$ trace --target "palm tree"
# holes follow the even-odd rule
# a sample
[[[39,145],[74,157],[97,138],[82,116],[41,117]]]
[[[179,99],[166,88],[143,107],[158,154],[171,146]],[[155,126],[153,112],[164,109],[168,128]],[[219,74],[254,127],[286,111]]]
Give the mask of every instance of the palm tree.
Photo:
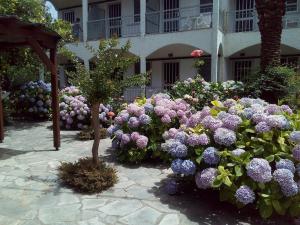
[[[281,52],[280,48],[281,44],[281,38],[283,26],[282,19],[285,14],[286,10],[285,4],[287,0],[255,0],[256,4],[256,8],[257,10],[259,22],[258,21],[259,28],[261,35],[261,71],[265,71],[269,66],[275,66],[280,65],[280,60]]]

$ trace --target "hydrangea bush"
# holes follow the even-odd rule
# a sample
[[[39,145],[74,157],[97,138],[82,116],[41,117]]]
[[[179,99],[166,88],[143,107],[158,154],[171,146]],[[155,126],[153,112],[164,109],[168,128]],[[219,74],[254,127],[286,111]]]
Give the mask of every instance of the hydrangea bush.
[[[163,141],[163,137],[172,137],[172,130],[169,132],[165,132],[173,127],[178,128],[180,123],[186,123],[191,113],[189,104],[185,101],[181,99],[172,100],[168,94],[159,94],[147,99],[141,99],[131,104],[130,104],[115,117],[115,124],[108,128],[108,133],[113,139],[113,147],[117,150],[119,158],[122,161],[137,163],[152,158],[156,158],[167,159],[169,156],[164,152],[159,150]]]
[[[194,179],[196,186],[200,189],[213,189],[219,192],[221,200],[230,202],[240,207],[252,204],[258,209],[262,217],[267,218],[274,213],[282,215],[300,216],[300,115],[295,113],[286,105],[269,104],[261,99],[243,98],[239,100],[229,99],[222,102],[213,100],[212,107],[206,107],[190,116],[187,120],[182,121],[178,129],[172,128],[164,135],[165,141],[162,145],[163,151],[169,153],[173,158],[171,165],[173,172],[179,176]]]
[[[195,79],[190,78],[184,81],[180,81],[175,84],[170,92],[170,95],[175,98],[183,98],[198,110],[201,110],[204,106],[209,104],[212,100],[224,100],[230,98],[235,98],[242,97],[244,92],[244,84],[241,82],[232,81],[232,80],[224,82],[207,82],[199,75],[194,78]]]
[[[73,86],[67,87],[60,91],[60,115],[61,127],[67,129],[79,129],[79,130],[88,128],[90,124],[91,111],[86,98],[81,95],[81,91],[77,88]],[[101,104],[99,108],[99,118],[101,123],[103,127],[108,127],[111,123],[112,118],[113,120],[114,115],[112,107],[110,105],[104,106],[106,105]]]
[[[18,90],[14,92],[11,97],[11,105],[13,109],[15,115],[20,116],[24,116],[28,118],[37,119],[49,119],[51,112],[51,84],[45,82],[40,80],[35,82],[32,81],[25,84]]]

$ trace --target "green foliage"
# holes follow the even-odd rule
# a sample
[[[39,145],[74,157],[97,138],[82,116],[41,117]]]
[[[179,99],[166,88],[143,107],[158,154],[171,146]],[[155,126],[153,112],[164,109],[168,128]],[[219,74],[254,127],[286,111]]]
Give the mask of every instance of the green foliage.
[[[91,158],[83,158],[78,160],[78,161],[74,163],[70,163],[64,162],[60,165],[59,169],[59,176],[63,184],[73,189],[78,192],[83,193],[93,194],[94,193],[98,193],[108,189],[114,185],[117,181],[117,177],[115,169],[108,166],[102,162],[97,165],[94,164]]]
[[[277,67],[273,67],[267,68],[265,72],[260,72],[254,73],[246,84],[246,92],[250,95],[254,97],[259,97],[266,100],[271,103],[278,103],[279,100],[295,94],[295,92],[299,92],[298,86],[293,84],[293,80],[296,76],[296,73],[294,69],[286,66],[279,66]]]
[[[194,79],[190,78],[184,81],[177,82],[173,87],[171,91],[170,90],[170,95],[174,98],[183,98],[198,110],[201,110],[205,106],[210,104],[214,100],[224,100],[228,98],[238,98],[244,96],[244,86],[242,82],[229,81],[223,82],[207,82],[199,75]]]
[[[134,75],[127,78],[123,77],[125,71],[138,60],[136,57],[130,55],[129,48],[130,50],[130,44],[129,42],[117,49],[119,43],[117,39],[113,38],[114,39],[102,40],[100,41],[99,48],[96,50],[89,48],[94,55],[95,59],[95,68],[89,71],[80,63],[76,61],[76,71],[69,73],[72,83],[80,88],[90,104],[93,104],[99,102],[104,103],[108,102],[112,98],[116,98],[121,96],[125,87],[136,86],[144,84],[146,80],[140,75]]]

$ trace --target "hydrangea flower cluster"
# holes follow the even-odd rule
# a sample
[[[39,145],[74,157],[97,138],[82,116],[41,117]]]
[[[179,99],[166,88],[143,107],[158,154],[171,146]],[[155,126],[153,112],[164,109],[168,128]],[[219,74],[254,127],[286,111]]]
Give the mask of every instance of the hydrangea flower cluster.
[[[246,205],[254,202],[255,198],[255,194],[252,189],[251,190],[248,186],[244,185],[237,189],[237,190],[235,194],[236,200],[244,205]]]
[[[287,197],[295,196],[299,192],[299,188],[297,184],[294,180],[294,174],[288,169],[281,168],[276,170],[275,170],[273,174],[274,180],[279,184],[284,195]]]
[[[81,93],[79,89],[73,86],[67,87],[60,91],[60,105],[59,103],[60,110],[60,119],[61,127],[67,129],[87,129],[90,124],[91,111],[88,105],[87,101],[85,97],[81,95]],[[102,125],[106,128],[110,123],[114,116],[113,110],[111,106],[109,105],[106,106],[100,103],[99,112],[99,118]]]
[[[21,86],[20,90],[19,90],[12,94],[11,102],[16,114],[36,119],[37,118],[45,119],[49,118],[51,111],[51,84],[50,84],[40,80],[35,82],[32,81]]]
[[[202,171],[197,173],[195,177],[195,181],[198,188],[203,189],[207,189],[212,187],[212,185],[218,174],[218,170],[215,168],[207,168]]]
[[[247,175],[253,179],[255,181],[261,183],[266,183],[272,180],[272,171],[268,161],[264,159],[260,158],[253,158],[247,166]]]

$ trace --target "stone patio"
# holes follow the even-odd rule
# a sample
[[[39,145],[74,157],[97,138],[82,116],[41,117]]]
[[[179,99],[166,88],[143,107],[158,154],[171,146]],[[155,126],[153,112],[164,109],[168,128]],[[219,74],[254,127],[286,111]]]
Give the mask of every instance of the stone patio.
[[[237,224],[278,224],[282,225],[291,223],[282,219],[263,221],[254,212],[245,210],[239,211],[229,204],[219,203],[217,198],[208,198],[205,193],[189,191],[173,197],[165,194],[162,189],[162,184],[171,172],[166,168],[153,165],[146,165],[139,167],[127,167],[116,163],[109,148],[112,142],[108,139],[101,141],[100,151],[104,160],[115,166],[118,171],[119,182],[113,188],[98,195],[86,195],[74,193],[70,190],[60,185],[57,179],[57,167],[61,161],[74,161],[81,157],[89,156],[92,142],[76,140],[76,132],[70,131],[62,131],[62,146],[60,151],[54,151],[52,145],[52,132],[48,128],[52,123],[20,123],[7,127],[5,143],[0,144],[0,225],[101,225],[105,224],[122,225],[128,224],[137,225],[171,225],[210,224],[214,225]]]

